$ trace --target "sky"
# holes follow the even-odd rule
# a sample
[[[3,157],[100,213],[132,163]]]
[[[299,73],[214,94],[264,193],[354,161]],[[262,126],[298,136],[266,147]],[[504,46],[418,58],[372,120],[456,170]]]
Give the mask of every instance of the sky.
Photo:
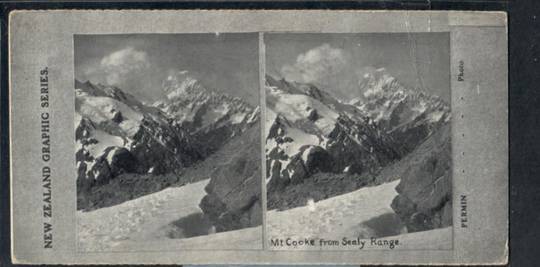
[[[186,71],[208,88],[242,98],[252,105],[258,105],[259,101],[258,38],[258,33],[224,33],[220,34],[133,34],[111,35],[74,35],[75,63],[75,78],[83,82],[89,80],[93,83],[99,83],[109,85],[114,85],[144,101],[151,102],[164,96],[161,86],[169,74]]]
[[[412,89],[419,88],[423,91],[438,96],[450,103],[450,69],[449,37],[448,33],[365,33],[359,34],[337,33],[274,33],[265,35],[266,73],[278,78],[284,78],[291,81],[312,83],[321,87],[338,97],[347,100],[361,95],[358,85],[365,73],[374,69],[383,68],[405,86]]]

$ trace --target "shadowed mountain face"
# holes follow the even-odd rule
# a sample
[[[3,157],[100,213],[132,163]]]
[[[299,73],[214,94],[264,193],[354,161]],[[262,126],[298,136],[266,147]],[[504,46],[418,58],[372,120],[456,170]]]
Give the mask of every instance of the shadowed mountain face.
[[[108,184],[117,177],[128,174],[162,177],[167,176],[167,179],[154,179],[157,184],[164,182],[163,186],[147,185],[154,191],[174,183],[179,179],[171,179],[166,175],[172,173],[179,176],[193,166],[212,155],[233,139],[243,134],[246,130],[255,126],[259,119],[259,109],[252,107],[239,99],[215,93],[205,88],[197,81],[189,77],[170,77],[163,85],[163,89],[168,93],[167,98],[150,105],[144,103],[119,88],[75,81],[76,99],[76,119],[75,124],[78,197],[78,208],[82,209],[95,206],[93,201],[99,201],[103,203],[117,203],[117,201],[102,201],[108,196],[92,197],[98,186],[101,191]],[[125,201],[131,197],[122,197]],[[138,192],[133,197],[143,192]]]
[[[396,189],[399,195],[394,198],[391,206],[396,213],[405,224],[409,232],[414,232],[446,227],[452,225],[452,183],[451,152],[450,129],[449,125],[445,125],[431,136],[427,141],[422,144],[420,150],[424,150],[424,153],[416,153],[420,156],[413,160],[409,161],[408,166],[400,176],[401,180]]]
[[[390,166],[396,171],[391,174],[399,176],[378,178],[387,181],[403,178],[397,190],[399,194],[393,206],[398,214],[412,230],[419,228],[439,227],[447,225],[448,216],[442,215],[451,188],[448,184],[451,177],[440,179],[442,170],[448,170],[451,162],[449,149],[439,149],[440,145],[449,143],[449,139],[437,138],[437,145],[419,147],[437,133],[449,136],[450,107],[438,97],[404,87],[382,68],[366,74],[359,86],[364,93],[362,97],[346,102],[335,98],[330,94],[313,85],[274,79],[271,75],[266,77],[266,98],[267,102],[265,135],[266,147],[268,209],[286,209],[305,204],[306,199],[300,195],[310,195],[313,199],[318,200],[352,191],[361,187],[379,183],[376,178]],[[430,185],[438,190],[428,204],[419,202],[427,189],[420,187]],[[419,226],[415,221],[421,213],[432,222],[427,226]],[[437,162],[434,168],[409,159],[419,159],[423,162]],[[405,170],[402,165],[414,165]],[[406,157],[412,153],[416,156]]]
[[[261,192],[262,187],[261,166],[261,156],[260,152],[261,144],[259,127],[251,127],[239,138],[234,140],[225,146],[222,152],[228,152],[228,157],[223,159],[222,162],[216,162],[216,167],[210,176],[210,181],[204,190],[208,193],[202,200],[199,206],[210,219],[216,228],[216,232],[226,231],[261,225],[262,221]]]

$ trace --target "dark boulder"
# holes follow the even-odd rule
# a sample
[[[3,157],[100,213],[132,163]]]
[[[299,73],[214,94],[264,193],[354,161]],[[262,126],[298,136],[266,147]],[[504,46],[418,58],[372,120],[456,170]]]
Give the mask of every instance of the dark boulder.
[[[136,158],[126,148],[120,147],[118,148],[113,148],[108,151],[107,156],[110,160],[109,165],[111,173],[113,177],[117,176],[123,173],[133,173],[138,172],[139,164]]]
[[[307,154],[305,160],[304,164],[306,168],[311,174],[319,172],[331,172],[334,165],[334,161],[332,157],[326,150],[319,146],[308,146],[300,149],[302,156],[305,152]]]
[[[116,123],[121,123],[124,119],[121,112],[119,111],[115,111],[113,116],[111,120]]]
[[[108,163],[106,158],[106,154],[96,158],[96,159],[90,171],[88,179],[92,181],[92,179],[96,181],[96,183],[101,185],[106,183],[112,178],[112,174]]]
[[[319,115],[316,109],[311,109],[309,112],[307,119],[313,122],[314,122],[319,119],[320,116]]]
[[[91,132],[95,129],[95,126],[90,119],[82,118],[78,126],[76,127],[75,132],[75,136],[76,140],[83,140],[89,137]]]
[[[296,156],[292,158],[291,162],[287,167],[284,174],[285,178],[287,178],[288,177],[293,184],[297,184],[302,182],[302,180],[308,176],[308,171],[305,166],[300,155],[296,155]]]
[[[290,179],[291,183],[296,184],[301,183],[305,179],[311,176],[312,174],[322,172],[332,172],[334,165],[334,161],[330,154],[326,150],[319,146],[306,145],[301,147],[299,153],[292,157],[291,161],[281,175],[283,179],[287,178]]]
[[[81,159],[78,164],[78,177],[77,181],[81,185],[81,189],[88,189],[95,184],[102,185],[107,183],[115,177],[123,173],[133,173],[137,172],[140,165],[136,159],[128,150],[122,147],[108,147],[101,155],[94,159],[90,156],[86,150],[82,149],[76,153],[77,157]],[[93,162],[93,165],[89,165],[88,162]]]
[[[276,118],[276,120],[274,122],[270,127],[269,132],[267,138],[270,139],[275,138],[279,136],[282,136],[284,131],[283,132],[283,127],[280,119],[278,118]]]
[[[205,188],[207,195],[201,200],[200,207],[216,228],[218,232],[233,230],[261,225],[262,221],[261,194],[261,184],[260,143],[260,129],[257,127],[252,127],[242,135],[236,153],[230,156],[228,160],[217,167],[211,175],[210,183]]]
[[[452,225],[452,205],[451,200],[452,192],[451,155],[449,133],[449,127],[444,127],[432,137],[437,139],[434,146],[419,160],[413,163],[403,174],[400,182],[396,188],[398,195],[394,199],[391,206],[405,224],[409,232],[422,231],[437,228],[446,227]]]
[[[270,161],[267,161],[271,164],[267,164],[267,171],[269,171],[269,175],[267,175],[269,181],[267,185],[267,188],[272,188],[279,189],[283,188],[289,184],[290,183],[290,179],[286,176],[281,174],[282,165],[281,161],[277,160],[269,160]]]

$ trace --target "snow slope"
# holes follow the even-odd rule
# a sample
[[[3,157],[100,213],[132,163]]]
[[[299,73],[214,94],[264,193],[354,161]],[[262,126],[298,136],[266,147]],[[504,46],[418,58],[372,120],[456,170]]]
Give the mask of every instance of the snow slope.
[[[223,246],[223,242],[227,242],[227,246],[235,246],[247,248],[256,248],[255,242],[261,247],[261,231],[260,227],[182,239],[172,239],[167,236],[167,230],[170,230],[171,224],[187,216],[201,213],[199,202],[205,194],[204,188],[209,180],[207,179],[180,187],[171,187],[149,195],[125,202],[121,204],[88,212],[77,211],[79,248],[84,251],[123,250],[144,250],[165,248],[169,250],[176,247],[188,247],[192,249],[209,248],[219,246]]]
[[[433,230],[432,235],[422,232],[406,234],[406,230],[400,223],[390,205],[397,193],[395,189],[400,180],[398,180],[371,187],[365,187],[353,192],[326,199],[318,202],[308,201],[305,206],[282,211],[272,210],[267,213],[267,224],[268,240],[278,238],[284,239],[289,238],[303,239],[308,238],[332,240],[340,240],[344,237],[351,239],[361,238],[366,239],[373,237],[397,238],[403,241],[403,245],[396,248],[413,247],[418,248],[423,246],[427,248],[436,247],[447,248],[451,241],[451,231],[441,229]],[[296,247],[298,249],[322,249],[318,247]],[[293,247],[270,247],[274,249],[296,249]],[[335,249],[356,249],[358,248],[344,247],[340,246]],[[423,236],[431,236],[430,242]]]
[[[282,211],[272,210],[267,213],[268,227],[269,236],[272,238],[277,237],[288,237],[290,236],[318,238],[340,237],[344,235],[351,236],[355,236],[363,233],[358,233],[357,224],[375,217],[389,213],[393,213],[390,203],[397,194],[394,189],[400,180],[373,187],[366,187],[353,192],[330,198],[304,206]]]

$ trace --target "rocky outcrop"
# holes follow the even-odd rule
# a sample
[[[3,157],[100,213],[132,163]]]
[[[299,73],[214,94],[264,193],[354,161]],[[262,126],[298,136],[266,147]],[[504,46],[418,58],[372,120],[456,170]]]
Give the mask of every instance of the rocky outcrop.
[[[228,158],[223,158],[221,162],[210,176],[210,181],[205,190],[208,194],[200,201],[200,207],[212,222],[218,232],[227,231],[261,225],[262,221],[261,192],[261,184],[260,143],[260,127],[251,127],[242,136],[235,140],[236,144],[236,150],[231,152]]]
[[[87,187],[96,184],[105,184],[111,179],[123,173],[136,173],[140,171],[140,166],[138,160],[126,149],[122,147],[107,147],[102,155],[92,160],[93,165],[89,166],[83,161],[80,162],[79,171],[79,175],[84,176],[87,171],[92,179],[77,179]],[[82,154],[81,150],[78,155]],[[89,157],[91,156],[85,155]]]
[[[444,227],[452,225],[452,204],[451,200],[452,192],[450,126],[446,125],[431,137],[430,143],[431,149],[426,151],[422,156],[415,161],[411,161],[410,165],[403,174],[400,182],[396,188],[398,195],[394,199],[391,206],[406,226],[409,232],[423,231],[431,229]]]
[[[138,131],[133,137],[133,140],[130,145],[130,151],[133,155],[141,164],[140,170],[144,173],[149,172],[156,174],[163,174],[178,170],[181,170],[192,165],[203,158],[202,154],[197,148],[195,139],[184,130],[177,126],[166,124],[161,124],[154,120],[144,118]]]
[[[392,141],[390,137],[380,132],[366,122],[359,122],[345,115],[342,115],[338,118],[336,126],[332,132],[328,135],[329,141],[326,149],[335,161],[333,172],[342,172],[357,173],[368,172],[373,173],[377,171],[382,167],[399,158],[400,154],[395,149],[392,145]]]
[[[92,188],[104,185],[110,182],[114,178],[125,173],[140,173],[141,171],[139,161],[126,149],[122,147],[107,147],[101,156],[94,159],[92,156],[87,154],[82,156],[84,150],[80,150],[77,154],[77,158],[86,157],[85,160],[78,161],[78,171],[79,179],[77,179],[78,205],[78,208],[86,208],[90,205],[89,198]],[[79,178],[89,176],[89,178]],[[90,162],[93,165],[86,164]]]

